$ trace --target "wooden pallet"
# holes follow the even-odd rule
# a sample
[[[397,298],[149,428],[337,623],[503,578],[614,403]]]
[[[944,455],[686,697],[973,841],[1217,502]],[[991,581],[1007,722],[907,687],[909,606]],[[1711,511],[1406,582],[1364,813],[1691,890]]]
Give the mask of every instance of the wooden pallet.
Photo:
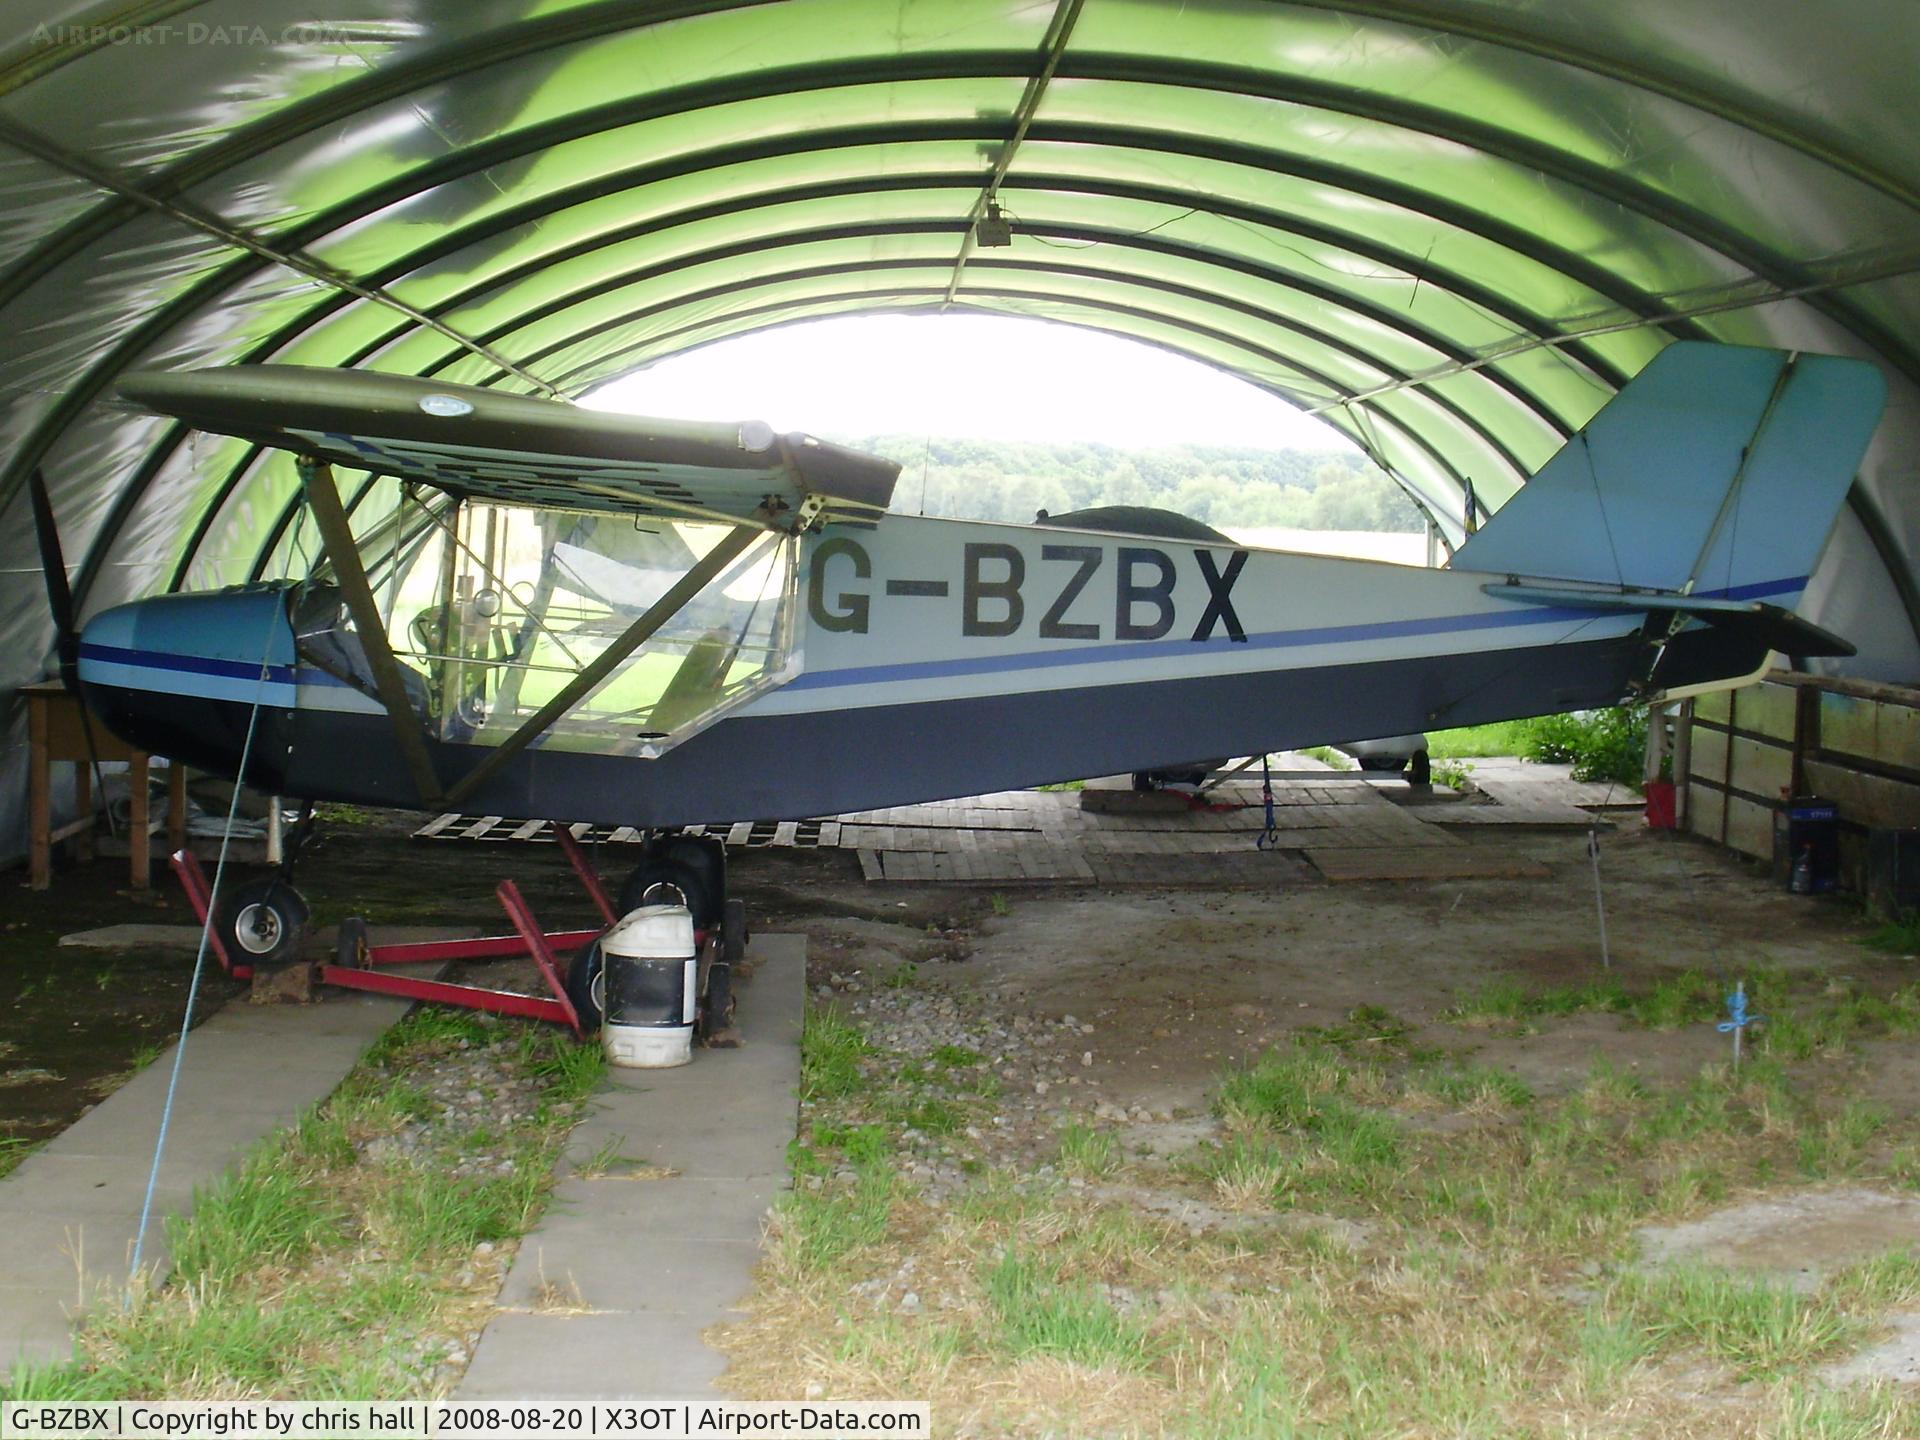
[[[711,835],[736,848],[832,848],[840,844],[840,823],[828,820],[738,822],[687,826],[686,833],[698,836]],[[413,833],[412,838],[422,840],[547,844],[555,843],[549,821],[448,813],[437,816]],[[591,845],[643,845],[647,832],[630,826],[599,826],[580,822],[566,827],[578,842]]]
[[[1330,784],[1311,777],[1274,783],[1275,841],[1263,849],[1256,846],[1267,816],[1257,785],[1229,784],[1209,793],[1216,805],[1157,813],[1116,814],[1083,808],[1078,792],[1007,792],[943,802],[899,806],[810,820],[688,826],[690,834],[715,836],[732,848],[839,848],[856,852],[865,878],[874,882],[989,884],[1054,883],[1101,885],[1170,884],[1265,885],[1367,878],[1453,878],[1482,873],[1514,873],[1511,861],[1478,857],[1431,812],[1469,807],[1402,807],[1368,784]],[[415,835],[424,840],[551,843],[545,822],[446,814],[429,821]],[[576,824],[568,828],[585,845],[639,844],[645,835],[634,828]],[[1311,855],[1318,871],[1302,862]]]

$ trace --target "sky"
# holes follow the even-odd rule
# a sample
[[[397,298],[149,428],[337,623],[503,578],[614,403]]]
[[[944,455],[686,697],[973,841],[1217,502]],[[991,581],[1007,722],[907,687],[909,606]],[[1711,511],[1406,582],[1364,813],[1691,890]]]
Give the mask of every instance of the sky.
[[[1340,432],[1227,373],[1157,348],[1084,328],[1012,317],[875,315],[822,320],[730,339],[662,362],[599,389],[583,403],[632,413],[705,420],[764,419],[780,431],[799,430],[838,438],[893,433],[1046,441],[1093,440],[1135,450],[1185,443],[1257,448],[1352,449]]]

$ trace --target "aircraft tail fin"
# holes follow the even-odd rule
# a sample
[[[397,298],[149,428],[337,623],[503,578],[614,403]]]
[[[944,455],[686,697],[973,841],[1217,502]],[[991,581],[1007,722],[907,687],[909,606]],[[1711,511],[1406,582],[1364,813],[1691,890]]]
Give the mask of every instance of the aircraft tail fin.
[[[1682,341],[1662,351],[1455,553],[1452,569],[1660,590],[1792,608],[1822,550],[1885,403],[1885,379],[1871,363],[1841,357]]]

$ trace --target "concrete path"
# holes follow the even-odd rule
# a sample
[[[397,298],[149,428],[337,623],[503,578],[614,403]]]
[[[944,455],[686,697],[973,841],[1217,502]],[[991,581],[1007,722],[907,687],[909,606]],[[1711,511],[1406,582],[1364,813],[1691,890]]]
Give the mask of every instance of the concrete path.
[[[726,1360],[700,1337],[750,1291],[765,1212],[788,1183],[787,1147],[797,1131],[800,1035],[805,983],[805,944],[800,936],[760,935],[752,940],[753,978],[738,987],[739,1050],[696,1050],[692,1064],[671,1070],[616,1070],[567,1145],[563,1177],[544,1218],[523,1242],[458,1394],[461,1399],[597,1399],[712,1398]]]
[[[0,1180],[0,1374],[19,1362],[42,1363],[72,1358],[71,1324],[90,1303],[124,1292],[175,1052],[170,1046],[159,1059]],[[156,1278],[168,1268],[164,1216],[190,1212],[195,1188],[209,1183],[266,1137],[329,1095],[375,1039],[407,1011],[407,1001],[333,992],[313,1006],[256,1006],[237,1000],[191,1031],[141,1264]],[[410,927],[377,932],[381,942],[472,934]]]
[[[1592,809],[1641,809],[1646,801],[1629,786],[1605,782],[1584,782],[1572,780],[1572,765],[1530,761],[1509,757],[1490,757],[1464,762],[1474,767],[1470,777],[1474,784],[1503,804],[1547,803]]]

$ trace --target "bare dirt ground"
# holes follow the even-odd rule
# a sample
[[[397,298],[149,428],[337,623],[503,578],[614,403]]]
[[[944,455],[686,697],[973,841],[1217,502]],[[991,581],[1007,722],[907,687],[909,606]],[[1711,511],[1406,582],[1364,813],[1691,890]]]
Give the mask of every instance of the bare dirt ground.
[[[1550,866],[1550,879],[1286,885],[1278,890],[1131,889],[1107,892],[1047,887],[867,886],[840,856],[750,851],[734,876],[767,927],[808,933],[811,977],[821,995],[883,988],[905,962],[917,964],[916,986],[978,1016],[1088,1022],[1091,1065],[1063,1067],[1063,1082],[1123,1108],[1203,1110],[1225,1067],[1250,1062],[1295,1033],[1343,1024],[1357,1007],[1380,1007],[1411,1027],[1413,1044],[1469,1053],[1550,1097],[1580,1088],[1598,1058],[1653,1081],[1682,1082],[1731,1049],[1711,1023],[1653,1030],[1613,1013],[1579,1013],[1507,1028],[1447,1013],[1482,989],[1508,980],[1543,989],[1612,980],[1636,989],[1694,971],[1721,987],[1766,971],[1892,989],[1920,977],[1912,960],[1862,948],[1863,920],[1846,900],[1790,896],[1755,867],[1691,839],[1627,824],[1600,842],[1610,964],[1604,964],[1586,836],[1551,832],[1475,833],[1475,848],[1508,849]],[[1911,1108],[1920,1095],[1909,1042],[1869,1043],[1865,1095]],[[1085,1096],[1057,1095],[1045,1109],[1069,1108]]]

